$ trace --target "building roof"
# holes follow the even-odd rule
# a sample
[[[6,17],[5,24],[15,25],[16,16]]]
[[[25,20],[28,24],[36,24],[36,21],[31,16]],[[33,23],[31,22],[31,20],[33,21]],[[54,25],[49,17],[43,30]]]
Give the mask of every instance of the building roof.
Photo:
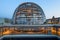
[[[0,25],[0,27],[55,27],[53,26],[57,27],[56,26],[60,27],[60,24],[43,24],[41,25]]]

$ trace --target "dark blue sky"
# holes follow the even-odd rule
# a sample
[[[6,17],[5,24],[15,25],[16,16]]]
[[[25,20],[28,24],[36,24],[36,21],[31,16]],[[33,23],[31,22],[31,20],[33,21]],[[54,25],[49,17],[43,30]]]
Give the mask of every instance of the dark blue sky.
[[[46,16],[46,18],[51,18],[52,16],[59,17],[60,17],[60,0],[0,0],[0,17],[7,18],[12,18],[13,14],[15,10],[21,3],[26,2],[33,2],[39,5],[39,7],[40,5],[43,10]]]

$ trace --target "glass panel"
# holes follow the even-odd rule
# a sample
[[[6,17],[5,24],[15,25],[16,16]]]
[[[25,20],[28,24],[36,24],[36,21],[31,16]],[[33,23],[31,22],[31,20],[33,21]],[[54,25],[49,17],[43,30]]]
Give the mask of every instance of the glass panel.
[[[56,28],[58,29],[57,33],[60,37],[60,28]]]
[[[52,34],[56,34],[56,28],[52,27],[51,28],[51,32]]]

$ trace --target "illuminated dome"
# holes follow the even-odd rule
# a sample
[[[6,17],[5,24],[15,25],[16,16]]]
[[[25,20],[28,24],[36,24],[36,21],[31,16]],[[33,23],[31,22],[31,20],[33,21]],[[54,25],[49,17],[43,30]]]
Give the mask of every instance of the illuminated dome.
[[[25,24],[32,25],[36,25],[43,24],[45,21],[46,20],[45,15],[41,7],[38,5],[34,3],[30,2],[25,2],[27,3],[23,3],[17,7],[15,11],[12,19],[13,19],[13,24],[23,24],[21,25]]]

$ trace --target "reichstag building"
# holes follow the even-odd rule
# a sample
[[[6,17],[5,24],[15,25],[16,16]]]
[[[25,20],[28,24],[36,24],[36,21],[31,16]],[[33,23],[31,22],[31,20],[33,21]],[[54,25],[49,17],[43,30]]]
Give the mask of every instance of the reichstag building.
[[[53,35],[60,36],[60,25],[58,24],[53,24],[55,23],[51,24],[47,24],[46,21],[46,17],[42,8],[38,5],[32,2],[26,2],[21,4],[15,9],[15,10],[13,15],[11,25],[0,25],[0,36],[9,35],[24,35],[22,34],[26,35],[24,34],[33,35],[38,35],[36,34],[41,35]]]

